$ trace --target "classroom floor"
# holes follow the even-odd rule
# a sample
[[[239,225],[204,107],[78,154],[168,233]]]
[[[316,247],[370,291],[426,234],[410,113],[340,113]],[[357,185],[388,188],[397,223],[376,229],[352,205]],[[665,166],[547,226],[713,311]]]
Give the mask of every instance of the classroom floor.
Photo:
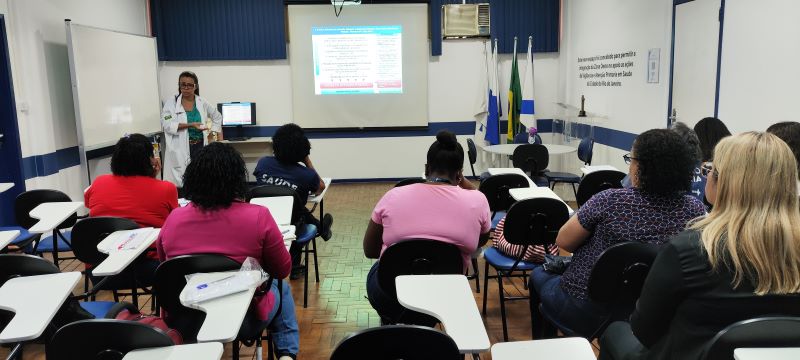
[[[326,242],[318,239],[320,283],[315,285],[313,278],[313,263],[311,267],[308,308],[302,308],[303,279],[291,281],[301,336],[299,359],[327,359],[338,343],[349,334],[359,330],[380,325],[378,317],[366,298],[365,279],[373,261],[364,257],[362,247],[363,235],[373,207],[383,194],[392,187],[394,183],[370,183],[366,184],[333,184],[325,197],[325,210],[334,216],[333,238]],[[530,339],[530,315],[527,301],[507,302],[509,341]],[[491,282],[489,292],[488,309],[485,321],[491,343],[503,342],[500,316],[497,283]],[[40,344],[27,344],[25,348],[24,359],[45,359],[44,346]],[[508,296],[528,295],[520,280],[515,280],[511,286],[505,286]],[[555,191],[576,208],[571,188],[560,185]],[[79,271],[83,267],[77,260],[61,262],[62,271]],[[255,359],[254,348],[242,347],[240,354],[241,359]],[[145,314],[150,312],[149,296],[140,296],[140,307]],[[481,294],[474,293],[477,305],[481,307],[484,285],[481,277]],[[224,359],[231,359],[230,344],[226,344]],[[102,292],[98,300],[111,300],[110,293]],[[8,348],[1,348],[0,354],[4,359],[8,352]],[[482,359],[491,359],[491,354],[481,354]],[[82,280],[74,292],[82,290]],[[480,259],[479,268],[483,272],[483,261]],[[474,291],[475,282],[470,281]]]

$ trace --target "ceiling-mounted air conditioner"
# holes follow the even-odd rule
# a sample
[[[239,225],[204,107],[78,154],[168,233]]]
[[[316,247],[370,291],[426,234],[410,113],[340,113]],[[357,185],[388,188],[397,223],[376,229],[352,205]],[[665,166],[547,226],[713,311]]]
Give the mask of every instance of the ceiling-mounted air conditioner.
[[[490,12],[488,3],[482,3],[480,4],[447,4],[442,6],[442,38],[486,37],[490,37]]]

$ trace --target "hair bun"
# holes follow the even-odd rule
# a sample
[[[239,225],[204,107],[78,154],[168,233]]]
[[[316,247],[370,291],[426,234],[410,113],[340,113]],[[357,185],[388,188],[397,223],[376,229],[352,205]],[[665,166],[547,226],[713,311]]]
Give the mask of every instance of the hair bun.
[[[455,135],[451,132],[443,130],[436,134],[437,141],[442,145],[442,147],[448,150],[455,150],[457,144],[457,140]]]

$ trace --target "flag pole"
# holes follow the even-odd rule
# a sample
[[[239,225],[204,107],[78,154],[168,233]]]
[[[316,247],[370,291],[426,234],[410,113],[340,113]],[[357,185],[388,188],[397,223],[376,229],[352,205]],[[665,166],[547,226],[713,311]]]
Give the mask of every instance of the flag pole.
[[[534,69],[533,56],[532,39],[532,35],[530,35],[528,39],[528,52],[527,52],[529,59],[525,61],[530,61],[530,75],[526,74],[526,76],[529,76],[531,83],[531,89],[533,90],[534,84],[535,86],[534,77]],[[537,125],[536,118],[534,114],[533,120],[534,119],[532,124],[531,125],[531,126],[536,127]],[[520,121],[520,126],[522,126],[522,124]]]
[[[513,53],[512,64],[516,63],[517,57],[518,36],[514,36],[514,41],[513,46],[514,50]],[[514,114],[513,109],[509,109],[509,129],[514,129],[510,127],[513,126],[513,118]],[[519,122],[516,129],[511,131],[512,135],[512,139],[519,131]],[[513,103],[513,99],[509,99],[512,101],[513,107],[517,107],[517,105]],[[519,114],[516,115],[519,117]],[[512,71],[513,73],[513,68]]]

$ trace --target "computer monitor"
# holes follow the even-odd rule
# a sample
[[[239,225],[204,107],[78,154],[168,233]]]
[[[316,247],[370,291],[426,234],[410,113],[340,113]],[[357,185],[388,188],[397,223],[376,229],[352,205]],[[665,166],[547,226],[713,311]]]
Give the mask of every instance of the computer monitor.
[[[218,103],[218,109],[223,118],[222,122],[222,126],[237,126],[256,125],[256,103],[252,102],[229,102],[225,103]]]

